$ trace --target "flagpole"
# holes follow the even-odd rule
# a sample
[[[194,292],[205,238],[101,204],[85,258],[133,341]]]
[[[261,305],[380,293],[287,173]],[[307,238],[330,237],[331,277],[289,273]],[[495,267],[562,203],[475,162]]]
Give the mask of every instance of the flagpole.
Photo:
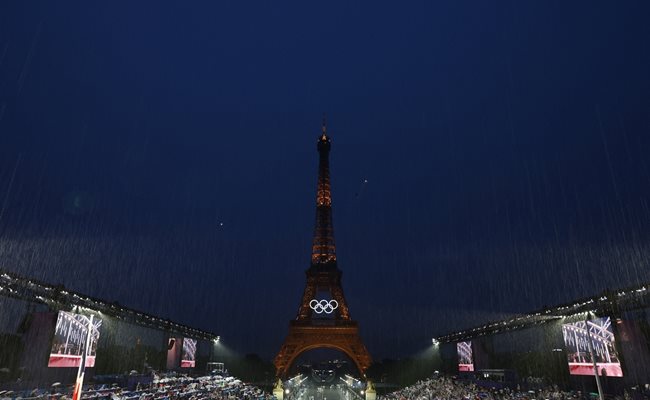
[[[81,398],[82,389],[85,371],[86,361],[89,350],[90,345],[90,341],[92,333],[92,329],[93,315],[91,315],[90,318],[86,317],[88,320],[88,324],[86,341],[85,346],[83,350],[81,361],[79,365],[75,386],[73,394],[72,400],[80,400]]]
[[[598,370],[596,359],[594,355],[592,344],[591,333],[590,335],[588,317],[585,320],[585,326],[587,334],[587,338],[588,350],[592,359],[593,365],[593,369],[598,391],[599,400],[604,400],[604,398],[600,380]]]

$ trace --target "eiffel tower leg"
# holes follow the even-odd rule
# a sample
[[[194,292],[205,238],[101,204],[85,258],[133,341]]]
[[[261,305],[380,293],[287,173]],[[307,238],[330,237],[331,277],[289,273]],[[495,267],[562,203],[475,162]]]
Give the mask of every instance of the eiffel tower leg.
[[[340,318],[344,320],[351,320],[348,307],[340,284],[331,286],[331,296],[339,303],[338,311]]]
[[[317,279],[314,277],[308,276],[307,281],[303,295],[302,301],[300,306],[297,318],[299,320],[307,320],[311,318],[311,309],[309,305],[310,301],[315,298],[316,293],[317,289]]]
[[[300,321],[291,321],[289,332],[280,351],[274,361],[278,377],[286,377],[292,364],[303,352],[318,348],[328,348],[335,349],[344,353],[354,362],[361,374],[365,374],[365,372],[372,362],[372,360],[359,335],[358,327],[354,321],[349,321],[339,325],[330,325],[320,326]]]

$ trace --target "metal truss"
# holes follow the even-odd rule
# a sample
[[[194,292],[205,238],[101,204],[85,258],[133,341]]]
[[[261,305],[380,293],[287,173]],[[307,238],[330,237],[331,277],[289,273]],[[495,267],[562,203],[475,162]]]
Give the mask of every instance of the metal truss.
[[[462,331],[447,334],[433,339],[433,343],[447,343],[468,340],[479,337],[503,332],[523,329],[543,324],[561,319],[591,312],[597,315],[618,315],[622,312],[640,309],[650,306],[650,283],[616,291],[607,291],[600,295],[570,303],[564,304],[549,308],[545,308],[534,312],[514,317],[510,319],[492,322],[484,325]]]
[[[0,269],[0,295],[30,302],[44,304],[54,310],[71,311],[76,307],[82,310],[100,313],[126,322],[141,326],[165,331],[189,337],[205,340],[218,341],[220,337],[213,333],[197,329],[165,319],[124,307],[116,303],[111,303],[76,292],[68,290],[62,285],[52,285],[36,280],[23,277]]]

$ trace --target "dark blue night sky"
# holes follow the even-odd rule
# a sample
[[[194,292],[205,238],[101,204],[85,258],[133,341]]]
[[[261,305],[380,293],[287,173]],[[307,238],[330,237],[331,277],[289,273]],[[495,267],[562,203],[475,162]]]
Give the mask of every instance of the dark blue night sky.
[[[238,351],[272,357],[279,348],[298,307],[309,262],[314,221],[317,162],[316,142],[323,113],[327,113],[333,146],[331,155],[334,219],[339,265],[352,317],[360,322],[362,335],[374,358],[408,355],[430,344],[430,337],[494,319],[650,280],[650,2],[644,1],[511,1],[335,2],[39,2],[5,1],[0,4],[0,267],[221,334],[225,344]]]

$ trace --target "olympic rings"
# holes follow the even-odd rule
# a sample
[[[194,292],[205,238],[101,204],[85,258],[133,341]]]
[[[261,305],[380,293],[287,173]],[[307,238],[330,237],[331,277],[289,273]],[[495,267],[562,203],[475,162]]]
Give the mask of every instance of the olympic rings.
[[[322,314],[323,312],[327,314],[331,314],[335,310],[337,309],[339,305],[337,301],[333,299],[329,301],[327,300],[318,300],[312,299],[309,304],[310,308],[317,314]]]

